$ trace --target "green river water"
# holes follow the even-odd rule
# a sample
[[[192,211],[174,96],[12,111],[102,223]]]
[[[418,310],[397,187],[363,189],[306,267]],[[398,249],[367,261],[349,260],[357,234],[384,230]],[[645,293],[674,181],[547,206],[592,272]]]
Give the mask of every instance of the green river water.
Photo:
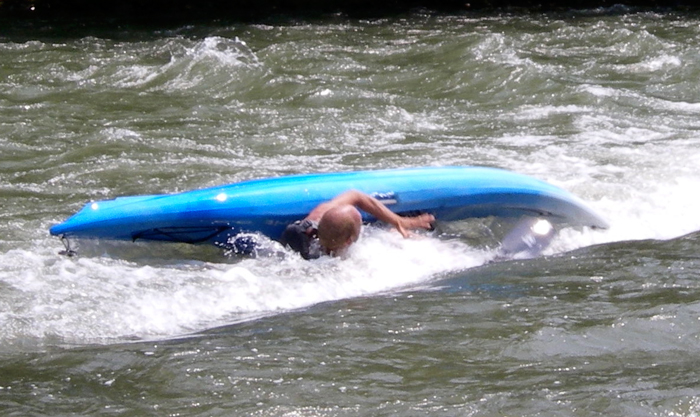
[[[0,30],[0,413],[4,416],[594,416],[698,416],[700,406],[700,130],[700,16],[617,8],[557,14],[434,15],[424,12],[379,19],[328,18],[247,23],[196,23],[176,27],[83,29],[50,22],[27,29]],[[442,234],[403,240],[396,233],[368,228],[346,259],[326,258],[308,263],[291,254],[244,259],[213,248],[172,244],[81,242],[77,258],[61,257],[62,244],[47,231],[89,201],[127,195],[175,192],[255,178],[300,173],[428,165],[478,165],[505,168],[542,179],[574,193],[609,221],[610,230],[564,229],[541,258],[494,263],[493,223],[484,220],[452,225]]]

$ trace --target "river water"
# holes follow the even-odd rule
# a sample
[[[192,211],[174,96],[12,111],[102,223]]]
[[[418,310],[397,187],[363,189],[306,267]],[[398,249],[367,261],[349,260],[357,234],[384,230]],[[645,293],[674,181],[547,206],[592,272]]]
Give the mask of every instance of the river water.
[[[252,24],[199,24],[170,28],[67,29],[51,26],[0,36],[0,406],[1,415],[316,416],[422,415],[697,416],[700,412],[700,168],[700,16],[615,9],[562,14],[412,15],[358,21],[337,16],[312,21],[290,20]],[[175,192],[255,178],[297,173],[418,166],[473,165],[500,167],[540,178],[575,193],[610,222],[610,230],[564,229],[541,258],[491,263],[495,250],[490,219],[447,226],[448,232],[404,240],[395,233],[368,228],[347,258],[304,261],[290,254],[242,258],[212,248],[172,244],[81,242],[77,258],[60,257],[61,243],[47,231],[89,201],[125,195]]]

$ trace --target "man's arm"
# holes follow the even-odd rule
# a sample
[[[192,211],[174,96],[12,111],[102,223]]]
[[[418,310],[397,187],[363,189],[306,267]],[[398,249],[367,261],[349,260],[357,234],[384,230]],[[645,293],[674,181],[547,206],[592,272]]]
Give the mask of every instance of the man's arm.
[[[382,221],[392,225],[399,231],[404,238],[409,236],[408,230],[415,229],[431,229],[435,217],[429,214],[424,214],[414,217],[403,217],[394,213],[378,200],[366,194],[356,190],[351,190],[341,194],[329,201],[321,204],[313,210],[306,218],[318,222],[325,212],[334,207],[342,205],[352,205]]]

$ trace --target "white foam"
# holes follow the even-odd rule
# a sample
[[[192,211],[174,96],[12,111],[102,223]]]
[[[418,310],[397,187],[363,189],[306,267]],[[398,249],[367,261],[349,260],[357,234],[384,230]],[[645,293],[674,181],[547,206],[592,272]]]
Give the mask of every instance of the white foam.
[[[184,54],[171,56],[171,61],[160,70],[171,78],[162,86],[167,91],[177,91],[198,88],[210,89],[217,92],[240,81],[235,75],[239,68],[255,67],[259,65],[257,58],[244,42],[237,38],[231,39],[214,36],[206,38],[185,50]]]
[[[390,291],[425,282],[441,274],[482,264],[489,256],[458,242],[446,242],[427,237],[404,239],[396,232],[368,229],[346,258],[323,258],[310,262],[290,253],[283,257],[248,259],[232,264],[215,264],[203,262],[182,262],[169,265],[153,266],[102,257],[62,258],[47,250],[13,250],[0,256],[4,265],[0,273],[0,281],[5,286],[0,301],[13,307],[0,315],[0,347],[34,339],[40,344],[49,340],[60,343],[105,343],[134,339],[168,338],[255,317],[306,307],[322,302]]]

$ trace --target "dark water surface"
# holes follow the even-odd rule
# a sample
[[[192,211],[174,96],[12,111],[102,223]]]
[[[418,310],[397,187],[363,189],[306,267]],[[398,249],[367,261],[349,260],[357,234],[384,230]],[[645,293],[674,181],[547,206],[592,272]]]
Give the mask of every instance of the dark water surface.
[[[700,18],[689,14],[597,11],[571,14],[433,16],[424,14],[373,20],[328,19],[271,24],[193,25],[170,29],[99,32],[67,36],[28,33],[0,36],[0,414],[10,416],[46,415],[279,416],[420,415],[696,416],[700,411],[698,361],[700,341]],[[78,210],[86,201],[123,195],[174,192],[254,178],[294,173],[452,164],[497,166],[541,178],[577,194],[611,223],[609,231],[563,230],[542,258],[489,264],[495,253],[490,220],[445,226],[445,234],[405,240],[388,231],[367,229],[348,258],[305,262],[289,253],[251,259],[228,256],[213,248],[135,243],[82,243],[78,258],[59,257],[60,242],[48,236],[48,228]]]

